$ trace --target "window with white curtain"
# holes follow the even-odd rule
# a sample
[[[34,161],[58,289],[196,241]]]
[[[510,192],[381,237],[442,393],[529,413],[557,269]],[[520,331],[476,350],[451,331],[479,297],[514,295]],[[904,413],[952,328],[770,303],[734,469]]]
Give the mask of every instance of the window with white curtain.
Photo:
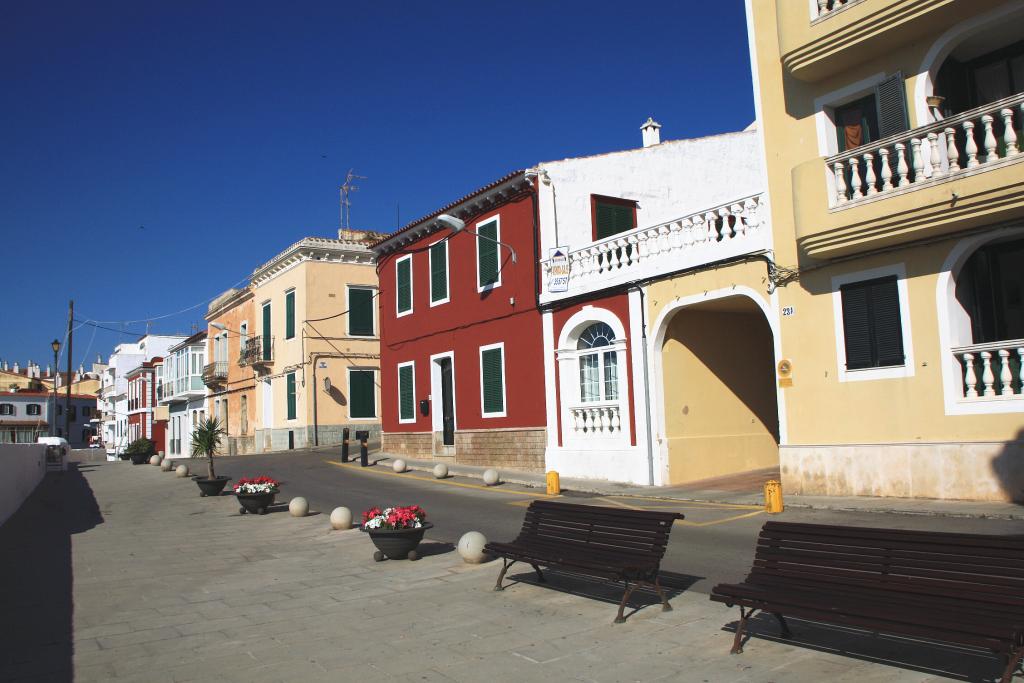
[[[601,321],[588,326],[579,337],[577,348],[581,353],[579,357],[580,385],[581,402],[604,401],[618,400],[617,351],[610,349],[614,340],[614,333],[610,326]]]

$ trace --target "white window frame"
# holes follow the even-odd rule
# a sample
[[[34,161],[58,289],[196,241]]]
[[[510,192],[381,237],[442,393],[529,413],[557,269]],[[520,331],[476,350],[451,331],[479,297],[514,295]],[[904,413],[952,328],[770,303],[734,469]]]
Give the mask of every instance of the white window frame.
[[[479,370],[480,404],[482,418],[500,418],[507,417],[508,406],[507,403],[507,382],[505,342],[499,342],[479,347],[478,358]],[[493,349],[501,349],[502,371],[502,399],[503,411],[486,413],[484,405],[484,382],[482,358],[484,352]]]
[[[901,262],[889,265],[833,276],[831,280],[836,346],[837,374],[838,382],[865,381],[911,377],[915,374],[909,299],[905,264]],[[899,365],[851,370],[846,369],[845,340],[845,332],[843,323],[842,300],[840,288],[844,285],[886,277],[890,277],[896,275],[901,321],[901,330],[905,359],[903,364]]]
[[[575,354],[577,401],[580,406],[595,406],[601,404],[615,404],[619,402],[623,392],[620,363],[623,359],[626,346],[624,339],[613,338],[608,346],[591,348],[584,350],[577,348]],[[599,393],[599,398],[588,401],[583,399],[583,386],[580,378],[581,372],[580,360],[584,357],[593,355],[598,357]],[[618,395],[614,398],[605,398],[606,384],[604,354],[611,354],[615,355],[617,373],[615,387]],[[577,337],[577,346],[580,336],[591,326],[605,321],[595,320],[582,329]],[[612,329],[613,336],[616,330]]]
[[[450,251],[447,238],[444,238],[428,244],[428,270],[429,306],[432,307],[441,305],[450,302],[451,289],[450,276]],[[442,299],[434,301],[433,296],[433,247],[443,242],[445,249],[445,267],[446,289],[446,296]]]
[[[346,336],[355,339],[377,339],[379,336],[379,324],[377,310],[377,306],[373,305],[376,301],[376,294],[379,288],[372,285],[350,284],[346,284],[346,292],[345,311],[351,311],[351,302],[349,294],[352,289],[369,290],[371,293],[371,311],[373,331],[372,335],[353,335],[349,332],[348,315],[346,315]]]
[[[502,284],[502,280],[501,235],[501,226],[500,213],[476,223],[475,230],[478,233],[480,228],[493,222],[496,223],[495,243],[497,258],[497,279],[495,283],[481,286],[479,254],[479,245],[482,238],[485,241],[490,241],[477,235],[474,245],[474,258],[476,262],[476,278],[475,282],[477,291],[479,293],[487,292],[500,287]]]
[[[409,361],[397,364],[396,378],[397,400],[396,406],[397,408],[396,413],[399,424],[413,424],[417,421],[416,390],[415,361]],[[402,392],[401,377],[401,368],[408,366],[412,368],[412,385],[413,407],[413,418],[404,420],[401,416],[401,396]]]
[[[395,296],[396,318],[411,315],[414,311],[414,271],[411,253],[395,260]],[[399,292],[398,271],[400,264],[404,261],[409,261],[409,284],[410,294],[409,301],[410,307],[404,312],[399,309]]]
[[[379,373],[379,369],[375,367],[359,366],[351,366],[346,369],[346,395],[348,398],[348,405],[351,406],[351,399],[352,395],[351,386],[351,372],[369,372],[373,373],[373,397],[374,415],[370,417],[353,417],[350,410],[348,416],[349,420],[353,422],[372,422],[380,420],[380,407],[378,401],[378,393],[376,390],[378,383]]]

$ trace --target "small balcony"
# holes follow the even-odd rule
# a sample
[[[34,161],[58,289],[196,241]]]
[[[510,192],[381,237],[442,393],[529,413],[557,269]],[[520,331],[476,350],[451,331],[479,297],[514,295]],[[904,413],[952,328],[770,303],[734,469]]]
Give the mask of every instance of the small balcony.
[[[769,248],[771,236],[764,207],[764,194],[746,197],[666,222],[617,234],[570,251],[568,257],[567,284],[562,292],[549,290],[557,264],[548,259],[541,262],[546,276],[541,301],[543,303],[608,288],[638,279],[678,272]]]
[[[238,362],[240,366],[254,366],[269,365],[273,363],[274,357],[274,337],[257,336],[253,336],[248,338],[244,341]]]
[[[215,361],[204,366],[202,374],[203,382],[208,386],[218,386],[223,384],[227,380],[228,368],[228,363],[225,361]]]
[[[950,349],[962,369],[963,375],[962,400],[966,402],[1020,400],[1024,395],[1021,370],[1024,365],[1024,338],[1004,341],[963,346]]]
[[[621,409],[618,402],[581,405],[569,409],[570,418],[569,431],[573,437],[616,437],[621,435],[623,428],[621,416]]]

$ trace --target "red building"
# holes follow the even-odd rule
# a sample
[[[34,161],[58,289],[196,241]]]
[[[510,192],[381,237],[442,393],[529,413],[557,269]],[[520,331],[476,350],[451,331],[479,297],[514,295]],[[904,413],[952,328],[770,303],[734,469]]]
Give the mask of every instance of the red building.
[[[378,258],[381,343],[382,449],[392,454],[470,464],[544,471],[546,428],[543,350],[541,316],[537,306],[538,278],[536,192],[525,170],[508,175],[404,227],[372,246]]]
[[[166,420],[156,420],[157,399],[158,368],[162,367],[162,358],[157,357],[126,373],[128,385],[128,443],[143,437],[154,442],[160,451],[164,443]]]

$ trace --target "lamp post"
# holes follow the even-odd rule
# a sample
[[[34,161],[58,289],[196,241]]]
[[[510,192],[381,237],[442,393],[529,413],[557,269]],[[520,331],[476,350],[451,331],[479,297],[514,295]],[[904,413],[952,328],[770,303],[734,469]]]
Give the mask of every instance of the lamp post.
[[[60,348],[60,344],[59,340],[55,339],[50,343],[54,354],[53,398],[53,402],[50,414],[50,436],[55,436],[55,430],[57,403],[57,378],[59,375],[59,369],[58,360]]]
[[[511,260],[513,264],[517,264],[517,256],[516,252],[512,246],[504,242],[479,233],[466,227],[466,223],[462,220],[449,214],[442,214],[436,218],[438,223],[450,229],[453,233],[466,232],[487,240],[494,242],[499,245],[506,247],[509,251],[511,256]]]

